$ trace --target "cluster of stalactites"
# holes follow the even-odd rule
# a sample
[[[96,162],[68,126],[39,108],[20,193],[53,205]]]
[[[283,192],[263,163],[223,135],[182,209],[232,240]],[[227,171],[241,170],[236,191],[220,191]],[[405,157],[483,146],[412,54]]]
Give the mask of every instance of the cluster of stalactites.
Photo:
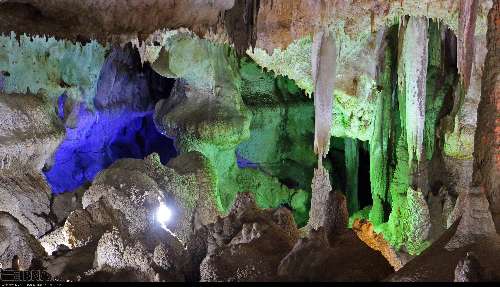
[[[411,166],[415,157],[419,163],[422,158],[423,149],[426,96],[426,86],[428,51],[428,20],[423,17],[411,17],[405,25],[404,34],[399,36],[403,39],[402,43],[401,60],[400,65],[403,78],[399,80],[405,95],[405,119],[407,143],[409,154],[409,163]],[[457,41],[457,65],[463,90],[467,91],[470,81],[473,59],[474,61],[474,37],[478,6],[478,0],[460,0],[459,19],[459,27]]]

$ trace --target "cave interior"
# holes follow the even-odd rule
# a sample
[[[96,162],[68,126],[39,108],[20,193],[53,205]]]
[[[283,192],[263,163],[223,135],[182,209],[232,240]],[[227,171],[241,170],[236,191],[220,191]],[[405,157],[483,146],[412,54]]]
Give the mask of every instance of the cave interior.
[[[338,0],[192,0],[180,1],[0,0],[0,282],[18,281],[101,282],[121,281],[180,282],[273,282],[282,281],[425,282],[440,281],[459,282],[500,281],[500,164],[500,0],[388,0],[366,1]]]

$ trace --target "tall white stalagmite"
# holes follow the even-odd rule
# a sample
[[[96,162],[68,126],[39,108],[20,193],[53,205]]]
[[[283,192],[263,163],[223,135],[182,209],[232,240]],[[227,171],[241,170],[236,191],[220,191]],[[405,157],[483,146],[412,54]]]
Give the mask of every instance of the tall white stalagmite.
[[[336,71],[336,60],[337,54],[336,50],[335,35],[325,28],[318,32],[314,35],[312,51],[312,73],[315,90],[314,93],[315,117],[315,134],[314,149],[316,154],[318,154],[318,165],[322,168],[322,159],[328,153],[332,120],[333,93]]]
[[[415,155],[418,161],[422,159],[423,149],[425,115],[426,83],[428,56],[428,20],[423,17],[411,17],[407,25],[404,39],[401,59],[403,62],[406,104],[406,132],[410,166]]]

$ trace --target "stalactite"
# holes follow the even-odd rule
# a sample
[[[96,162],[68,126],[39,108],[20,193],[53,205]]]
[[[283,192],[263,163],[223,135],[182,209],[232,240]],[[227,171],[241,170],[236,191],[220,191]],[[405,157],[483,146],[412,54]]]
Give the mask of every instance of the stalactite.
[[[411,17],[408,22],[405,33],[400,60],[402,65],[403,74],[400,76],[405,78],[403,87],[405,94],[405,121],[407,141],[409,156],[409,164],[411,165],[415,157],[420,162],[423,151],[423,144],[425,116],[426,84],[428,55],[428,36],[427,30],[428,23],[426,18]]]
[[[443,104],[444,99],[444,95],[440,85],[442,74],[442,57],[441,42],[442,44],[441,30],[439,27],[439,22],[431,21],[429,25],[429,57],[427,77],[428,77],[426,91],[427,89],[425,127],[425,132],[424,136],[426,159],[431,160],[434,154],[436,137],[436,125],[438,120],[438,116]]]
[[[334,86],[336,67],[336,46],[334,33],[324,29],[315,34],[313,41],[312,56],[312,73],[315,90],[314,94],[315,116],[315,134],[314,149],[316,154],[318,154],[318,166],[322,165],[321,157],[325,157],[328,151],[332,121],[332,107]]]
[[[315,118],[315,129],[314,150],[318,157],[318,169],[315,169],[312,187],[312,196],[310,214],[309,226],[315,228],[323,225],[327,206],[326,198],[332,189],[331,186],[328,171],[322,166],[322,158],[327,155],[330,141],[330,133],[332,121],[333,96],[336,67],[336,58],[337,54],[336,49],[335,34],[324,28],[314,35],[311,58],[312,64],[312,71],[313,81],[315,89],[314,94]]]
[[[371,190],[373,203],[372,208],[373,212],[370,213],[370,219],[375,223],[382,223],[384,217],[383,202],[386,201],[386,195],[388,188],[388,165],[389,159],[388,154],[389,136],[390,138],[392,120],[391,113],[391,106],[393,90],[392,79],[392,70],[393,52],[390,47],[385,47],[384,58],[382,70],[377,83],[383,88],[377,99],[373,134],[370,140],[370,176]]]
[[[358,191],[358,180],[359,158],[359,145],[357,139],[345,138],[345,160],[347,180],[346,183],[346,192],[348,203],[348,208],[350,215],[359,210]]]
[[[465,91],[467,91],[469,86],[471,74],[472,65],[474,58],[474,38],[477,13],[479,1],[477,0],[460,0],[459,15],[459,25],[457,41],[457,66]]]

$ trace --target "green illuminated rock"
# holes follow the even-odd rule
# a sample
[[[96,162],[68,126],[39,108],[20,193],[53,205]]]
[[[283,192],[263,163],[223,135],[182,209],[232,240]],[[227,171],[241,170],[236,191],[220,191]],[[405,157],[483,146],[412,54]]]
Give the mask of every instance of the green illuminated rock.
[[[151,66],[163,76],[179,78],[170,97],[158,103],[155,114],[155,120],[160,129],[167,134],[176,138],[177,145],[181,153],[197,151],[207,158],[207,168],[211,183],[214,187],[214,195],[218,209],[224,213],[228,211],[238,192],[250,192],[254,194],[259,207],[268,208],[276,207],[282,204],[287,204],[296,210],[295,217],[299,223],[304,224],[306,219],[306,197],[301,189],[290,189],[277,180],[283,174],[282,167],[271,168],[270,173],[250,168],[239,168],[237,164],[236,150],[239,144],[251,140],[240,148],[240,152],[258,162],[275,162],[281,165],[284,151],[272,149],[280,144],[282,136],[279,132],[285,120],[281,119],[279,109],[262,110],[261,108],[277,103],[283,103],[283,98],[299,91],[283,79],[276,85],[274,78],[264,72],[254,64],[243,61],[240,65],[232,49],[225,45],[204,40],[187,33],[176,33],[167,36],[156,60]],[[256,108],[250,111],[243,100],[254,104]],[[251,138],[252,128],[256,136]]]
[[[4,90],[8,93],[25,93],[29,91],[33,93],[45,92],[49,98],[55,98],[65,93],[71,98],[80,102],[84,102],[93,107],[93,99],[96,93],[97,84],[107,49],[94,41],[84,45],[56,39],[36,36],[29,37],[25,35],[21,35],[18,40],[12,32],[10,36],[0,36],[0,69],[4,76]]]
[[[348,204],[347,205],[349,213],[351,214],[359,210],[358,191],[358,179],[359,157],[359,148],[357,140],[348,138],[345,138],[345,159],[347,179],[346,188],[347,200]]]
[[[363,141],[369,140],[372,132],[376,99],[378,95],[373,73],[377,64],[375,60],[377,50],[376,37],[370,33],[370,29],[365,29],[354,37],[348,36],[344,30],[345,23],[340,19],[337,24],[331,29],[335,30],[338,47],[336,87],[333,96],[333,121],[331,132],[333,136],[356,138]],[[311,70],[312,37],[305,37],[294,41],[285,50],[275,49],[272,55],[268,55],[266,51],[257,48],[246,52],[259,66],[269,69],[278,75],[284,75],[295,81],[297,85],[309,95],[314,92]]]

